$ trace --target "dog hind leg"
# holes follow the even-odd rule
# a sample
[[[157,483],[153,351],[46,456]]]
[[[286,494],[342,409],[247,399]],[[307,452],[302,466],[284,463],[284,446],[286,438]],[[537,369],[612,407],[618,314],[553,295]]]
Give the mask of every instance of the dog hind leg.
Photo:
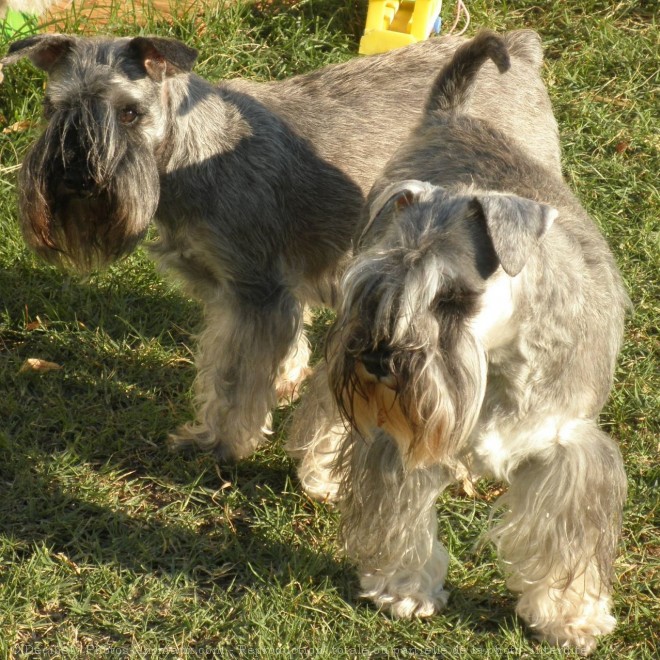
[[[297,335],[290,351],[279,367],[275,385],[278,404],[287,405],[298,399],[303,382],[312,371],[308,366],[311,353],[310,345],[304,329],[304,324],[300,323]]]
[[[301,399],[293,415],[290,423],[286,448],[290,456],[299,461],[297,472],[303,488],[310,497],[322,501],[333,501],[337,500],[341,479],[340,470],[336,469],[339,448],[347,432],[345,425],[341,417],[328,383],[327,368],[326,363],[319,363],[306,386],[305,394]]]

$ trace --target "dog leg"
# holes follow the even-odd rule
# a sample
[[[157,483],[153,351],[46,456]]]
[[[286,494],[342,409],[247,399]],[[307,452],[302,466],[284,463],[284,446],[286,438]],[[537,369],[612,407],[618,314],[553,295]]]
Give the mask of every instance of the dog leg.
[[[285,358],[293,352],[302,322],[300,305],[290,293],[282,288],[277,296],[273,287],[267,303],[260,305],[244,300],[237,302],[237,297],[228,297],[206,307],[205,328],[199,338],[195,387],[197,413],[195,422],[185,424],[170,436],[170,442],[175,448],[192,444],[215,453],[219,461],[236,460],[249,456],[270,432],[271,410],[277,401],[275,383]]]
[[[310,497],[322,501],[336,501],[340,486],[341,476],[335,468],[337,461],[339,447],[347,432],[345,425],[341,418],[328,384],[327,367],[326,363],[320,363],[306,386],[306,390],[293,415],[288,434],[289,439],[286,446],[288,453],[299,462],[298,475],[303,488]]]
[[[304,324],[300,323],[297,337],[292,348],[279,368],[275,385],[278,405],[289,405],[299,398],[302,383],[312,372],[308,365],[311,352],[310,345],[304,330]]]
[[[358,565],[363,595],[396,617],[428,617],[446,605],[448,595],[443,588],[448,566],[448,554],[437,538],[437,517],[435,502],[440,492],[452,480],[442,467],[436,466],[406,471],[395,442],[383,432],[371,440],[365,440],[354,433],[348,435],[342,449],[342,461],[345,473],[340,491],[341,535],[347,553]]]
[[[491,533],[508,573],[508,587],[522,593],[516,611],[540,638],[556,646],[576,647],[586,655],[595,648],[597,637],[613,630],[616,621],[611,614],[610,575],[616,548],[626,490],[626,479],[619,450],[611,438],[599,430],[593,421],[577,420],[564,425],[560,430],[556,440],[548,450],[521,465],[514,474],[509,492],[501,499],[509,511]]]

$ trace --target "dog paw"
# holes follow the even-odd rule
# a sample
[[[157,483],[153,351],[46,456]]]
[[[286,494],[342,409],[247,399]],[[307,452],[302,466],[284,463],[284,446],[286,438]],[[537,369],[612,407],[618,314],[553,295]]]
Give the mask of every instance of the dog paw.
[[[599,637],[611,633],[615,627],[616,623],[615,618],[608,614],[591,620],[586,617],[547,627],[534,633],[534,637],[540,641],[544,641],[553,646],[573,649],[583,656],[588,656],[595,650]]]
[[[407,584],[399,579],[388,581],[383,578],[374,576],[363,576],[361,582],[363,589],[362,597],[369,599],[381,609],[396,618],[424,618],[429,617],[442,610],[446,605],[450,594],[440,585],[426,588],[408,589],[413,585]]]
[[[298,372],[294,377],[281,378],[276,383],[276,394],[278,406],[290,405],[298,399],[300,395],[302,386],[304,382],[312,372],[312,369],[306,367]]]
[[[178,428],[168,436],[168,448],[177,451],[188,448],[195,448],[208,452],[212,452],[219,463],[232,463],[248,457],[257,449],[263,438],[242,437],[232,443],[218,438],[207,426],[202,424],[186,423]]]
[[[341,479],[332,469],[334,455],[309,452],[298,468],[298,475],[302,488],[311,499],[326,503],[334,503],[338,501],[341,483]]]
[[[324,478],[324,476],[312,474],[307,474],[301,477],[301,485],[306,494],[312,499],[324,503],[336,503],[339,498],[339,494],[340,482],[329,477]]]
[[[617,620],[610,614],[611,602],[609,596],[605,595],[596,596],[581,594],[571,590],[563,594],[563,598],[558,594],[552,599],[538,593],[534,594],[537,598],[529,598],[530,593],[523,597],[517,606],[517,612],[528,624],[535,638],[556,647],[573,649],[583,656],[589,655],[594,651],[599,637],[611,633],[615,627]]]
[[[416,594],[404,597],[389,604],[386,608],[392,616],[396,618],[426,618],[431,616],[443,609],[446,605],[448,598],[448,593],[443,591],[431,597],[424,594]]]

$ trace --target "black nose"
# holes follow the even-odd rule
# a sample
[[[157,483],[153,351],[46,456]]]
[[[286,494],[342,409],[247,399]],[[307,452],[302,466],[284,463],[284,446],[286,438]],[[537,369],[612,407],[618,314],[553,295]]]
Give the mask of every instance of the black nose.
[[[94,195],[96,187],[93,178],[86,172],[80,168],[76,167],[67,167],[64,172],[62,179],[62,187],[65,192],[69,194],[81,197],[89,197]]]
[[[379,379],[385,378],[391,374],[391,365],[390,367],[391,354],[386,351],[376,351],[370,353],[362,354],[360,359],[368,373]]]

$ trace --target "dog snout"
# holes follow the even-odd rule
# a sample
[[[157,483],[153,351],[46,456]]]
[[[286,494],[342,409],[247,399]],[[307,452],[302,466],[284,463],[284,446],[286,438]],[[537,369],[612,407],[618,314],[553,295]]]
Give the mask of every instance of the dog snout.
[[[68,166],[64,171],[61,182],[61,188],[64,193],[83,198],[95,195],[97,187],[93,177],[86,171],[82,167],[75,166]]]

